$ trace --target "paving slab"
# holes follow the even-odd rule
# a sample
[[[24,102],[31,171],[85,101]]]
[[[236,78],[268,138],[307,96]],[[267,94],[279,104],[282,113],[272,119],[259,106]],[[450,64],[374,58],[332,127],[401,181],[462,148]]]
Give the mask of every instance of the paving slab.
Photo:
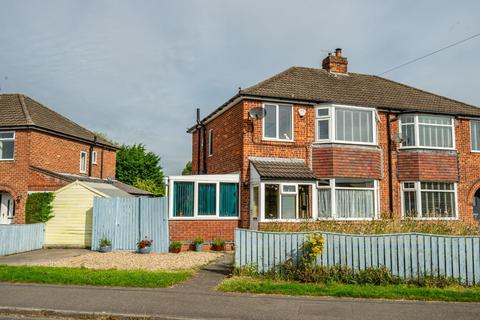
[[[21,253],[5,256],[0,256],[0,265],[34,265],[40,263],[57,260],[65,258],[73,257],[85,254],[91,252],[90,250],[86,249],[43,249]]]

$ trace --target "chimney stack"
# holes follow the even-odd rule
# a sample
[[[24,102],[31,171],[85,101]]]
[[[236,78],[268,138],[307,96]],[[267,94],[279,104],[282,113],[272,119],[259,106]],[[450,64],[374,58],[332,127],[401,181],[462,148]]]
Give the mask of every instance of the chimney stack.
[[[348,63],[347,58],[343,57],[342,54],[342,50],[341,48],[337,48],[336,50],[335,48],[335,56],[330,53],[328,55],[323,61],[322,64],[322,68],[329,72],[338,73],[342,73],[346,74],[348,69],[347,68]]]

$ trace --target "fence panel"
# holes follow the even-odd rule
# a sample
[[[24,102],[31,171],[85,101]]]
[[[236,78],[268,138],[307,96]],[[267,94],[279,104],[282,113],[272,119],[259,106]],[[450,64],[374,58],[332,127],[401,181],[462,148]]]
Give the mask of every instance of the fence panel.
[[[403,278],[414,278],[428,275],[432,276],[443,275],[454,277],[465,283],[471,284],[480,283],[480,236],[450,236],[412,233],[402,234],[368,235],[356,235],[315,232],[322,234],[325,239],[324,252],[315,260],[318,265],[331,266],[339,264],[346,265],[355,270],[363,270],[371,266],[386,266],[393,274]],[[302,255],[303,245],[309,233],[304,232],[288,233],[265,232],[243,229],[237,229],[235,233],[235,246],[236,250],[235,263],[237,267],[252,265],[260,272],[264,272],[280,265],[290,258],[297,262]]]
[[[44,223],[37,223],[35,224],[22,224],[0,225],[0,256],[7,255],[29,251],[40,249],[43,247],[44,241]]]
[[[167,202],[166,198],[95,198],[94,203],[92,233],[92,250],[97,250],[99,246],[99,239],[106,238],[112,241],[112,250],[135,250],[137,242],[145,238],[154,240],[152,248],[152,252],[168,252],[169,245],[168,226],[168,217]]]

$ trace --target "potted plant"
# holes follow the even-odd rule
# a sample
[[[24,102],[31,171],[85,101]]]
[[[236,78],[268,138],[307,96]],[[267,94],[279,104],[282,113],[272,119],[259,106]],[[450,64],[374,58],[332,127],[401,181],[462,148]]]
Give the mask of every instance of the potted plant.
[[[146,254],[150,253],[152,244],[153,244],[153,240],[148,240],[148,239],[146,236],[145,239],[141,240],[142,241],[137,242],[138,253],[145,254]]]
[[[107,252],[111,252],[112,250],[112,244],[110,240],[105,237],[103,237],[99,242],[99,249],[98,251],[103,253]]]
[[[195,251],[199,252],[202,251],[203,247],[204,240],[202,239],[204,238],[198,237],[194,239],[193,242],[192,242],[195,248]]]
[[[180,253],[178,252],[182,251],[182,243],[178,241],[173,241],[171,242],[170,243],[170,251],[174,253]]]
[[[212,245],[213,249],[213,250],[218,251],[222,251],[224,249],[225,241],[222,239],[215,239]]]

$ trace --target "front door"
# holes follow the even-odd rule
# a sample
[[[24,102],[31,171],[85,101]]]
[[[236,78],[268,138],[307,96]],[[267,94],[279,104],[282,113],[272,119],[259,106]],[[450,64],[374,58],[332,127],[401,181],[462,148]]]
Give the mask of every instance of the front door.
[[[10,224],[14,222],[14,203],[13,199],[9,193],[0,193],[0,224]]]

